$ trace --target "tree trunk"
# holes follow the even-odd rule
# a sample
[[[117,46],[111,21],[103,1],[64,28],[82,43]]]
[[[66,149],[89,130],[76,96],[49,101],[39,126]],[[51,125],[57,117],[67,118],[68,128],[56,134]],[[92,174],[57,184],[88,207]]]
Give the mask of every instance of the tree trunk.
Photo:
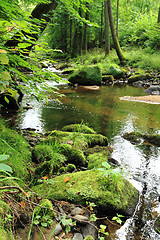
[[[105,23],[105,55],[108,55],[110,52],[110,42],[109,27],[109,19],[108,10],[108,6],[107,1],[104,1],[104,9]]]
[[[104,12],[103,7],[103,3],[102,1],[102,5],[101,18],[101,24],[100,33],[100,37],[99,41],[100,47],[102,46],[103,32],[103,10]]]
[[[158,23],[160,23],[160,6],[159,6],[158,19]]]
[[[129,4],[129,2],[131,1],[127,0],[127,4]]]
[[[78,28],[79,27],[75,26],[75,30],[73,39],[73,43],[71,51],[71,57],[75,57],[77,54],[77,42]]]
[[[119,0],[117,0],[117,20],[116,33],[118,40],[119,38]]]
[[[82,55],[82,27],[83,26],[79,25],[79,55]],[[79,15],[82,16],[81,6],[79,9]]]
[[[87,53],[88,47],[88,26],[89,25],[85,24],[84,35],[84,49],[85,53]],[[85,19],[88,20],[89,20],[89,10],[88,12],[89,8],[89,4],[87,2],[86,4],[86,9],[87,7],[86,12]]]
[[[49,22],[50,18],[51,15],[53,15],[53,13],[48,16],[46,17],[47,16],[43,16],[51,11],[55,10],[58,4],[56,4],[58,3],[54,0],[51,3],[47,4],[41,3],[43,4],[38,4],[32,12],[31,15],[32,19],[30,20],[34,23],[31,24],[35,25],[35,23],[33,21],[34,18],[39,20],[44,19],[46,20],[45,24],[43,20],[43,25],[41,22],[40,31],[43,32],[46,27],[48,22]],[[27,38],[30,37],[35,39],[33,40],[38,40],[38,34],[33,34],[27,33],[22,30],[21,32],[19,31],[14,35],[12,39],[8,40],[5,44],[6,47],[10,47],[15,48],[18,44],[19,43],[24,42],[21,37],[22,35]],[[27,48],[28,50],[29,51],[30,51],[34,44],[31,45],[31,46]]]
[[[112,10],[111,0],[107,0],[108,5],[108,9],[109,17],[110,25],[112,36],[112,37],[114,44],[117,54],[118,57],[122,65],[124,63],[125,59],[125,58],[122,52],[118,39],[116,35],[115,27],[114,25],[114,21],[113,17]]]
[[[72,43],[73,31],[73,21],[71,17],[70,22],[70,51],[72,47]]]

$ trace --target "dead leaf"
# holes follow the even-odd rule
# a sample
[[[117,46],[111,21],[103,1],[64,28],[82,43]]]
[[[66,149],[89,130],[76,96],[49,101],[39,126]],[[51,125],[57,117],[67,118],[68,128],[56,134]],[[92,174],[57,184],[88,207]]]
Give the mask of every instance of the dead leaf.
[[[81,192],[81,190],[76,193],[78,196]]]
[[[22,201],[20,203],[23,208],[25,207],[25,203],[26,202]]]
[[[66,184],[70,179],[70,177],[65,177],[65,180],[64,180]]]
[[[49,177],[45,176],[43,177],[42,178],[42,179],[47,180],[49,179],[47,178]]]

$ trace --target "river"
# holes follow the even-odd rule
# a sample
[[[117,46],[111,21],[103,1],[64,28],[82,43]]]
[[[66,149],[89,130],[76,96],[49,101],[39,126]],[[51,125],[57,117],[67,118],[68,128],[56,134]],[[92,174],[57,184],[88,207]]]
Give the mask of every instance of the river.
[[[23,129],[28,128],[32,128],[39,132],[43,133],[49,130],[55,129],[59,129],[68,124],[84,122],[98,132],[108,137],[110,146],[114,148],[112,157],[120,163],[125,177],[139,190],[140,194],[139,201],[136,207],[133,217],[127,220],[121,228],[115,232],[110,233],[112,239],[121,239],[119,240],[136,239],[141,240],[145,239],[156,240],[160,239],[159,235],[153,230],[153,225],[156,215],[160,213],[160,205],[159,201],[160,191],[160,148],[149,145],[142,142],[137,145],[133,145],[122,137],[123,133],[134,131],[140,131],[143,133],[160,133],[160,105],[121,100],[120,97],[127,96],[136,96],[145,95],[144,90],[123,84],[124,83],[118,83],[112,86],[102,86],[100,90],[94,91],[86,90],[82,88],[74,88],[70,87],[66,84],[59,85],[59,92],[65,95],[57,101],[54,94],[50,94],[50,99],[47,105],[44,101],[38,102],[29,96],[24,97],[22,104],[24,107],[27,103],[33,106],[33,109],[25,110],[18,114],[14,120],[17,127]]]

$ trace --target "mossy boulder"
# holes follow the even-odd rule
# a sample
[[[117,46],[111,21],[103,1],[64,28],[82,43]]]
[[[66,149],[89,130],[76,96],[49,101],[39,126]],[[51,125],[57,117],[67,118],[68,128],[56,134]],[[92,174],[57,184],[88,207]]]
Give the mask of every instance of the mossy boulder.
[[[72,125],[68,125],[62,128],[62,131],[73,132],[77,132],[90,134],[94,134],[96,133],[93,129],[89,127],[84,124],[70,124]]]
[[[36,145],[33,149],[32,153],[33,157],[33,161],[36,162],[40,163],[41,162],[48,161],[52,159],[54,154],[52,146],[47,145],[43,144],[42,145],[40,144],[38,145]]]
[[[143,134],[139,133],[141,132],[135,131],[133,132],[128,132],[123,135],[124,138],[134,144],[139,144],[141,141],[141,137],[142,139]]]
[[[114,77],[111,75],[103,75],[102,78],[103,83],[104,82],[108,82],[112,83],[114,81]]]
[[[85,205],[86,201],[93,202],[97,205],[97,209],[105,214],[107,212],[108,214],[112,212],[112,214],[115,213],[120,212],[124,214],[129,215],[133,213],[136,204],[138,200],[138,192],[133,186],[130,182],[125,179],[120,175],[116,178],[105,177],[102,171],[96,170],[86,170],[88,171],[65,174],[54,178],[54,185],[46,187],[46,183],[33,187],[32,190],[44,196],[55,199],[60,200],[68,201],[72,202],[76,204]],[[68,180],[66,183],[66,179]]]
[[[140,143],[142,140],[142,139],[149,143],[154,145],[160,147],[160,134],[143,134],[137,131],[132,132],[126,133],[123,136],[123,137],[131,142],[131,143],[136,144]]]
[[[61,144],[59,148],[61,155],[62,153],[65,157],[66,155],[67,161],[67,162],[75,164],[77,166],[85,166],[86,164],[86,159],[84,155],[83,151],[80,150],[72,147],[71,145],[67,144],[62,144],[62,146]]]
[[[73,145],[76,149],[76,147],[79,149],[83,149],[87,146],[92,147],[98,145],[102,146],[106,146],[108,145],[108,141],[107,137],[104,136],[100,134],[88,134],[76,132],[67,132],[55,130],[51,132],[50,132],[48,137],[45,140],[46,143],[49,139],[51,143],[52,142],[52,138],[53,136],[53,141],[55,141],[55,137],[57,137],[57,140],[61,142],[65,143],[70,140],[74,141],[73,142]]]
[[[148,74],[136,74],[134,75],[129,77],[128,79],[128,83],[132,84],[133,83],[137,81],[150,79],[152,77]]]
[[[86,66],[84,67],[74,71],[68,78],[68,81],[72,84],[84,85],[89,86],[96,85],[101,86],[102,80],[102,76],[101,69],[97,66]]]
[[[94,168],[98,168],[102,167],[102,163],[105,162],[109,161],[108,160],[108,156],[110,155],[110,152],[108,151],[101,151],[103,152],[99,152],[91,154],[87,157],[88,163],[88,170],[90,170]]]
[[[115,79],[119,79],[124,77],[125,75],[125,73],[120,69],[114,66],[111,66],[107,71],[102,74],[105,75],[112,75]]]
[[[64,162],[67,161],[66,157],[63,155],[58,153],[54,153],[51,160],[42,162],[36,169],[35,172],[35,174],[38,174],[39,176],[43,176],[47,174],[50,176],[55,173],[59,171],[58,170],[62,167],[63,167]]]
[[[76,166],[73,164],[68,164],[65,170],[67,171],[65,172],[72,172],[76,170]]]
[[[143,138],[148,142],[156,146],[160,147],[160,134],[150,134],[146,135],[148,134],[143,134]]]

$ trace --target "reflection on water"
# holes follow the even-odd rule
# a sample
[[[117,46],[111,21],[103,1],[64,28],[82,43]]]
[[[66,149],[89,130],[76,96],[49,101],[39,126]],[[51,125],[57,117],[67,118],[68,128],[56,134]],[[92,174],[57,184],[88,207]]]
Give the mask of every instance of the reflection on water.
[[[140,192],[140,200],[138,204],[133,217],[127,220],[123,227],[119,229],[116,233],[112,234],[112,239],[118,239],[122,240],[131,239],[159,239],[152,227],[154,219],[152,219],[152,211],[154,211],[152,204],[153,202],[157,202],[157,211],[159,211],[159,204],[157,200],[160,194],[160,187],[159,183],[160,177],[160,148],[155,147],[141,143],[135,146],[123,138],[122,135],[126,132],[137,130],[143,133],[155,133],[160,131],[160,105],[132,102],[120,100],[120,98],[126,95],[135,96],[144,95],[144,90],[124,85],[114,86],[103,86],[100,91],[85,91],[78,89],[70,88],[65,85],[60,87],[60,92],[65,94],[65,97],[62,97],[59,102],[54,99],[54,95],[51,94],[51,99],[47,105],[44,103],[39,103],[27,96],[23,101],[23,105],[28,103],[34,106],[34,108],[24,112],[18,116],[17,125],[23,128],[34,128],[42,132],[53,129],[59,129],[67,124],[78,123],[82,121],[86,122],[98,132],[107,136],[111,145],[114,149],[113,153],[113,157],[120,162],[123,169],[125,177],[129,179]]]

